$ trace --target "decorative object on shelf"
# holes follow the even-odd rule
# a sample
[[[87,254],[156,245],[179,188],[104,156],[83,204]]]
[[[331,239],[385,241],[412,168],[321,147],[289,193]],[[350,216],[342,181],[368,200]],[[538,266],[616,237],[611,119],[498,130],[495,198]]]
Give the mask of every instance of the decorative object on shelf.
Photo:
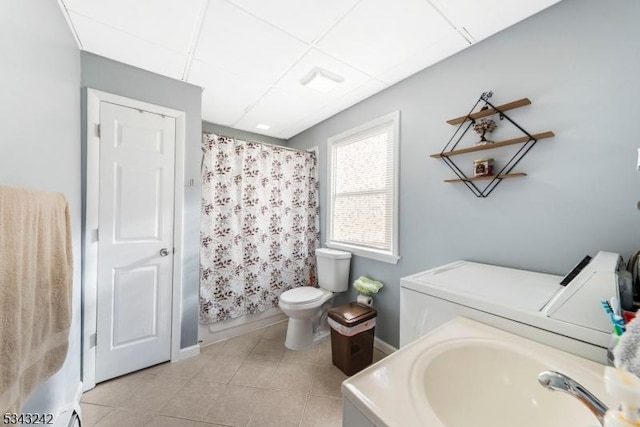
[[[478,145],[484,145],[489,143],[493,143],[493,141],[487,140],[485,136],[486,133],[492,133],[497,127],[495,121],[491,119],[482,119],[478,122],[472,121],[473,126],[473,130],[477,133],[481,134],[481,140],[475,144]]]
[[[484,159],[478,159],[474,161],[474,177],[485,177],[493,175],[494,165],[494,160],[491,158],[486,158]]]
[[[364,276],[360,276],[353,284],[353,286],[360,294],[357,298],[357,302],[368,306],[372,306],[373,299],[371,295],[377,293],[384,285],[380,282],[369,278]]]
[[[468,114],[446,121],[452,125],[459,125],[453,135],[440,153],[433,153],[430,157],[442,159],[449,168],[453,171],[457,178],[444,180],[449,183],[462,182],[477,197],[482,198],[487,197],[503,179],[527,176],[521,172],[512,172],[513,169],[535,144],[539,140],[555,136],[552,131],[548,131],[531,134],[507,116],[505,111],[532,104],[528,97],[497,106],[493,105],[489,100],[493,95],[493,91],[482,92],[482,94],[473,106]],[[495,173],[491,164],[491,173],[486,172],[489,168],[489,164],[484,164],[484,172],[476,170],[476,162],[474,162],[474,177],[467,176],[452,160],[453,156],[479,151],[499,148],[516,144],[522,144],[515,154]],[[488,143],[483,143],[486,139],[485,134],[494,131],[497,125],[494,120],[482,118],[497,115],[500,121],[506,120],[504,126],[509,124],[522,135],[505,140]],[[472,125],[475,132],[482,133],[480,143],[464,148],[456,148]],[[479,186],[476,181],[490,181],[483,187]],[[474,111],[480,103],[484,105],[478,110]],[[493,159],[480,159],[488,161]]]

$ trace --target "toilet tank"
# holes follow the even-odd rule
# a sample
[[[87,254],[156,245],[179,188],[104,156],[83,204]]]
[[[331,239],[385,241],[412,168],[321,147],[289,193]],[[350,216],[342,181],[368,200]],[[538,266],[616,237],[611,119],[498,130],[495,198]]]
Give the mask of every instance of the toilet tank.
[[[349,282],[349,276],[351,253],[342,251],[324,248],[318,248],[315,252],[316,256],[319,287],[332,292],[344,292],[348,290]]]

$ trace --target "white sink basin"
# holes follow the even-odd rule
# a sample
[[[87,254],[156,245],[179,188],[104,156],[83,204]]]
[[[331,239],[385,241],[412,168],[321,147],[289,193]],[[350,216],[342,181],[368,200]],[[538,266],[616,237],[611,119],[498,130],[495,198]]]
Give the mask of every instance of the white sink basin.
[[[537,379],[539,373],[549,369],[547,365],[520,352],[513,347],[498,342],[466,340],[446,345],[429,360],[415,365],[415,379],[412,392],[414,403],[418,405],[428,405],[443,424],[450,427],[488,426],[551,427],[582,426],[600,425],[593,414],[575,398],[559,392],[552,392],[541,386]]]
[[[599,422],[591,412],[575,398],[565,393],[550,391],[538,383],[538,374],[548,370],[561,372],[583,385],[608,406],[614,404],[604,390],[604,366],[579,357],[465,318],[456,318],[442,327],[419,339],[344,382],[342,388],[345,399],[376,426],[481,427],[584,427],[599,426]]]

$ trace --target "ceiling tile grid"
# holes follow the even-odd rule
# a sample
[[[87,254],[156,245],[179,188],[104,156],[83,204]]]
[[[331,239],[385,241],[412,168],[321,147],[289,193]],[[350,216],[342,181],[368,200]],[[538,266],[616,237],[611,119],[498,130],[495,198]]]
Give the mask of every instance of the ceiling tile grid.
[[[309,100],[294,93],[276,88],[272,88],[260,101],[253,106],[249,112],[232,126],[239,129],[257,132],[257,124],[265,124],[271,127],[267,130],[262,130],[259,132],[267,135],[281,138],[285,129],[290,126],[292,120],[290,118],[300,119],[318,109],[317,104]]]
[[[213,66],[194,59],[189,74],[189,82],[204,88],[202,109],[203,119],[213,122],[211,118],[215,118],[215,123],[227,126],[231,126],[243,116],[272,86],[272,80],[238,73],[234,67],[229,67],[224,64]]]
[[[375,79],[371,79],[351,92],[328,104],[318,110],[296,122],[292,122],[292,124],[283,130],[282,134],[294,136],[315,125],[329,118],[338,112],[342,111],[371,96],[379,92],[388,87],[388,85]]]
[[[112,59],[203,87],[203,120],[279,138],[287,139],[397,82],[559,1],[554,0],[371,0],[138,0],[61,0],[61,6],[79,40],[80,48]],[[317,67],[337,76],[341,82],[329,92],[323,93],[302,85],[301,80]],[[269,129],[257,129],[257,124],[268,125]]]
[[[168,49],[162,46],[115,29],[107,25],[70,12],[70,17],[79,36],[84,50],[121,62],[141,68],[176,79],[180,79],[183,73],[187,56]]]
[[[477,41],[484,39],[558,2],[560,0],[520,0],[516,1],[494,0],[473,1],[467,0],[428,0],[433,4],[452,22],[462,31],[467,31]]]
[[[201,0],[136,0],[63,0],[68,10],[76,14],[110,26],[115,30],[121,31],[180,53],[186,54],[188,49],[191,36],[201,4]],[[90,34],[91,30],[81,33],[81,38]],[[72,22],[76,22],[72,17]]]
[[[289,0],[230,0],[231,3],[257,16],[261,17],[266,21],[307,43],[311,44],[328,30],[360,0],[299,0],[295,1]]]
[[[194,58],[210,64],[230,66],[237,68],[238,72],[246,75],[257,74],[270,79],[274,82],[284,73],[309,49],[308,45],[298,40],[281,30],[253,16],[223,0],[210,0],[209,4],[195,52]]]
[[[404,59],[420,48],[429,48],[430,44],[437,42],[444,32],[451,32],[451,26],[426,0],[367,0],[360,3],[319,42],[318,47],[357,67],[367,73],[375,75]]]

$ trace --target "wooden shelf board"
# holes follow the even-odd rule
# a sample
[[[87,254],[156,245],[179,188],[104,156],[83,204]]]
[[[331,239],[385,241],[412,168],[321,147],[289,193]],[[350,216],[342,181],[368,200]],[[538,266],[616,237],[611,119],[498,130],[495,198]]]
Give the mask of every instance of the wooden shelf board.
[[[448,124],[455,125],[462,123],[470,119],[476,119],[485,117],[498,113],[494,108],[487,108],[489,109],[482,110],[463,116],[448,120],[447,121]],[[507,103],[496,107],[496,109],[503,112],[516,108],[531,104],[531,101],[527,98],[523,98],[518,100]]]
[[[472,178],[462,179],[450,179],[444,180],[444,182],[451,183],[466,181],[467,181],[489,180],[495,178],[495,174],[491,176],[473,177]],[[497,178],[502,179],[518,177],[526,176],[526,173],[512,173],[508,174],[500,175]]]
[[[454,150],[443,153],[438,153],[430,155],[430,157],[435,158],[448,157],[456,155],[491,149],[512,145],[529,141],[528,136],[523,136],[521,137],[514,138],[507,140],[501,141],[483,145],[478,145],[462,149]],[[537,134],[533,134],[532,137],[537,140],[553,137],[555,134],[551,131],[545,131]]]

